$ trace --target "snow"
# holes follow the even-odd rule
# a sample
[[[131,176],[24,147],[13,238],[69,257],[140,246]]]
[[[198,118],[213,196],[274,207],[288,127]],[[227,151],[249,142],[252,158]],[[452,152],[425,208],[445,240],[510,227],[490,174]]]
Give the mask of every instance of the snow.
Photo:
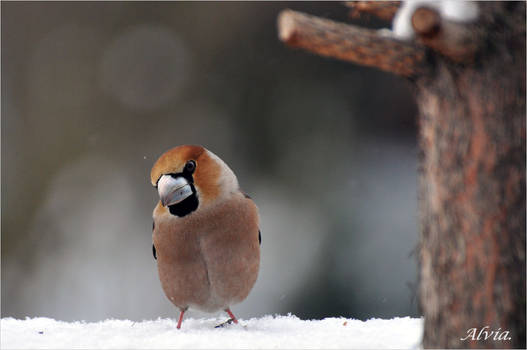
[[[65,322],[47,318],[27,318],[23,320],[11,318],[3,318],[0,323],[1,333],[0,348],[5,349],[17,348],[32,349],[46,349],[125,348],[134,348],[138,349],[151,348],[179,349],[186,348],[303,348],[307,349],[342,348],[419,348],[422,331],[422,319],[416,318],[372,319],[365,321],[341,318],[328,318],[321,320],[302,320],[293,315],[281,316],[276,315],[242,320],[237,324],[228,325],[223,328],[213,328],[226,319],[215,318],[201,319],[184,319],[181,330],[176,330],[176,320],[168,319],[147,320],[140,322],[111,319],[99,322]]]
[[[449,1],[441,1],[441,13],[442,17],[448,20],[456,21],[461,22],[470,22],[476,20],[478,15],[478,6],[475,2],[471,1],[447,0]]]
[[[436,9],[444,19],[459,22],[471,22],[478,18],[478,5],[472,1],[448,0],[441,1],[421,0],[413,0],[411,1],[404,1],[401,7],[397,12],[393,20],[392,27],[395,37],[405,40],[413,39],[414,33],[411,22],[411,18],[416,9],[420,7],[426,7]]]

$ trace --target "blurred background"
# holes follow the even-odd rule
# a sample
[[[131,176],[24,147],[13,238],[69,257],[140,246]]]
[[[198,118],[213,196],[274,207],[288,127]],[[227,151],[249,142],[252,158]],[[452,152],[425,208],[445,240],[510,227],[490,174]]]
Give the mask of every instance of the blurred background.
[[[342,316],[362,319],[418,315],[416,294],[417,190],[416,110],[408,83],[386,73],[286,48],[277,38],[276,17],[281,9],[290,8],[375,29],[384,25],[369,18],[351,20],[342,3],[228,2],[1,2],[2,105],[1,134],[1,317],[47,316],[63,320],[99,320],[107,318],[151,319],[177,316],[177,311],[163,294],[151,250],[152,211],[158,198],[149,181],[149,172],[157,157],[169,148],[186,143],[201,144],[220,156],[234,170],[244,191],[250,194],[260,208],[262,234],[262,261],[259,279],[247,300],[232,309],[241,318],[290,312],[304,319]],[[189,316],[202,317],[193,310]]]

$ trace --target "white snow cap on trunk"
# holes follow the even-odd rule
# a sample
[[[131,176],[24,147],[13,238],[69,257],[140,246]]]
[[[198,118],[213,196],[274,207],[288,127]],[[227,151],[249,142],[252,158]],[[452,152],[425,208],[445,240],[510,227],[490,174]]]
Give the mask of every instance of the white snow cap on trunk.
[[[400,39],[407,40],[414,38],[414,33],[411,22],[411,18],[416,9],[420,7],[427,7],[437,10],[444,19],[459,22],[470,22],[475,20],[478,15],[478,7],[477,3],[472,1],[450,0],[439,1],[423,0],[413,0],[409,1],[404,1],[394,17],[392,25],[394,36]]]

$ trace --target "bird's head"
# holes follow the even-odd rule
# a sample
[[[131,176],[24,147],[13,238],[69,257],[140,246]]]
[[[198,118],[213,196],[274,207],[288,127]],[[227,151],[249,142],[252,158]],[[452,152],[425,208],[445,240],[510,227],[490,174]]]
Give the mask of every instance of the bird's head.
[[[238,190],[237,178],[229,167],[216,155],[201,146],[189,145],[182,145],[169,150],[159,157],[151,171],[151,184],[157,188],[161,205],[173,215],[181,217],[189,214],[200,207],[207,207]]]

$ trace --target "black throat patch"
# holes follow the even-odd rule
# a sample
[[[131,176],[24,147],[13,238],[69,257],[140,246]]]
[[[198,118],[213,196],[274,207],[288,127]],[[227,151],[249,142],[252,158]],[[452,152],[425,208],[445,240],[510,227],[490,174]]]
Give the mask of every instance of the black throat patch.
[[[183,217],[189,214],[194,211],[198,208],[199,202],[196,193],[196,191],[193,184],[191,184],[193,194],[182,201],[176,204],[169,206],[168,208],[171,214],[179,217]]]
[[[170,174],[173,178],[180,177],[184,177],[189,183],[192,190],[192,195],[191,195],[182,201],[176,204],[172,205],[168,207],[169,211],[171,214],[179,217],[183,217],[191,213],[197,209],[199,205],[199,202],[194,184],[193,175],[189,173],[184,171],[182,173]]]

